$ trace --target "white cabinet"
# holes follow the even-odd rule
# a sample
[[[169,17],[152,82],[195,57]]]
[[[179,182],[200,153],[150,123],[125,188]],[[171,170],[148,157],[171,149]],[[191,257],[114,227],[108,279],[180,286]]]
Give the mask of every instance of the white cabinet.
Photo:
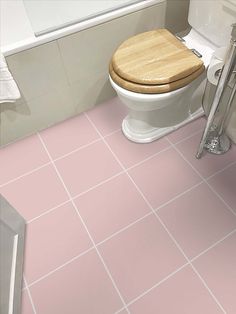
[[[22,278],[24,243],[25,221],[9,203],[0,195],[0,314],[21,314],[21,300]]]

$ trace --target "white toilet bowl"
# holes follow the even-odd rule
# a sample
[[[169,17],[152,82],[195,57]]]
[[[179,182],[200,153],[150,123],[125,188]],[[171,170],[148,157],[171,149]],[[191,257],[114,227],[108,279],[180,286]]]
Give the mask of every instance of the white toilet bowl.
[[[132,141],[140,143],[146,143],[151,142],[169,133],[183,125],[203,115],[203,110],[201,106],[201,99],[199,99],[199,106],[192,111],[191,104],[191,100],[194,93],[202,82],[206,77],[206,70],[202,74],[185,86],[169,92],[153,94],[149,94],[131,91],[118,85],[109,74],[109,78],[111,83],[122,103],[128,107],[128,114],[123,121],[122,126],[122,130],[125,136]],[[216,47],[204,39],[199,34],[192,30],[185,38],[187,48],[194,48],[203,56],[202,58],[205,68],[209,65],[212,54]]]
[[[190,103],[192,96],[194,92],[205,78],[205,72],[201,76],[188,85],[186,86],[171,92],[160,94],[145,94],[132,92],[121,87],[114,82],[110,76],[109,77],[111,84],[116,91],[119,98],[128,108],[129,113],[124,119],[122,123],[122,130],[125,136],[132,141],[140,143],[146,143],[151,142],[169,133],[194,119],[203,115],[203,111],[201,107],[194,112],[191,112]]]

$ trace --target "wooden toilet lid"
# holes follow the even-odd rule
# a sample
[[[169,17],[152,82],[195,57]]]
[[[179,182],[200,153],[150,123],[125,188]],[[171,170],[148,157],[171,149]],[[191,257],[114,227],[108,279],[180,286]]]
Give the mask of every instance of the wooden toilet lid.
[[[157,85],[148,85],[135,83],[125,80],[117,75],[113,69],[112,67],[112,63],[110,63],[109,69],[109,73],[113,81],[118,85],[127,90],[132,91],[137,93],[150,94],[157,94],[169,92],[176,90],[187,85],[202,74],[203,73],[205,69],[204,65],[196,71],[190,75],[184,78],[170,83]]]
[[[111,61],[110,70],[114,72],[109,74],[114,77],[120,78],[120,81],[127,81],[132,84],[145,85],[151,86],[156,85],[176,85],[171,83],[187,79],[185,85],[191,82],[189,79],[195,80],[197,72],[199,76],[204,70],[204,65],[201,59],[200,59],[180,41],[166,29],[157,29],[157,30],[146,32],[132,37],[121,44],[114,54]],[[171,86],[170,88],[164,91],[171,91]]]

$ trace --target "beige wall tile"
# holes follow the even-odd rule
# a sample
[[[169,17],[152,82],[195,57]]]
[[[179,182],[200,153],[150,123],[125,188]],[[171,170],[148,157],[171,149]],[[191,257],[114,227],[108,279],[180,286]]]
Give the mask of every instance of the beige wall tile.
[[[86,30],[65,37],[58,40],[59,46],[69,80],[72,85],[75,81],[83,80],[86,75],[86,77],[90,76],[92,77],[107,73],[110,60],[115,50],[125,39],[138,33],[150,30],[155,28],[164,26],[165,8],[165,3],[161,3],[144,10],[139,11]]]
[[[16,104],[0,104],[0,111],[1,116],[0,124],[0,145],[5,145],[11,142],[31,134],[48,127],[56,123],[64,120],[76,114],[74,103],[69,88],[57,92],[53,91],[46,93],[42,96],[31,100],[26,103]]]
[[[7,62],[11,72],[19,87],[22,94],[26,101],[34,99],[54,90],[59,90],[68,87],[68,83],[61,59],[57,43],[58,42],[54,41],[31,49],[26,50],[8,57],[7,58]]]
[[[85,111],[115,96],[116,94],[109,81],[108,77],[108,73],[103,74],[97,74],[94,76],[88,76],[83,79],[76,82],[71,85],[71,94],[73,98],[77,114],[78,113]]]
[[[187,17],[188,19],[189,0],[167,0],[166,15],[166,24],[165,24],[167,29],[174,33],[181,32],[185,30],[189,27]]]

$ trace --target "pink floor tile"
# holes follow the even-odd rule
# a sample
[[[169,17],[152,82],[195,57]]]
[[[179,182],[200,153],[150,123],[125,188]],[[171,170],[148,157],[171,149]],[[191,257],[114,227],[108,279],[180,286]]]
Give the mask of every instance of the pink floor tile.
[[[236,234],[234,234],[197,259],[194,263],[195,266],[206,282],[208,286],[219,301],[225,310],[225,313],[230,314],[236,314],[236,308],[235,296],[236,286]]]
[[[123,306],[117,294],[96,253],[92,251],[83,256],[62,268],[46,278],[32,286],[31,290],[37,313],[48,314],[81,314],[110,314],[115,312]]]
[[[141,221],[113,238],[105,242],[98,247],[117,285],[126,301],[130,301],[161,280],[186,262],[184,258],[166,232],[160,224],[155,216],[151,215]]]
[[[227,169],[218,174],[209,180],[209,182],[211,185],[220,196],[225,200],[227,204],[231,206],[231,207],[235,212],[236,214],[236,164],[231,166]]]
[[[9,202],[27,221],[60,204],[68,199],[67,195],[52,165],[48,165],[7,185],[1,188],[0,187],[0,192]]]
[[[40,134],[43,140],[53,159],[54,159],[70,152],[97,139],[98,135],[86,117],[82,114],[74,118],[67,120],[64,122],[57,125],[46,130],[41,132]]]
[[[176,274],[156,288],[140,299],[129,307],[131,314],[155,314],[159,313],[168,314],[182,314],[186,313],[197,314],[203,313],[212,314],[222,313],[222,312],[202,283],[198,277],[189,266],[188,266]]]
[[[203,131],[204,128],[206,124],[206,119],[204,118],[200,118],[198,119],[193,121],[184,126],[168,135],[167,138],[174,144],[184,139],[201,130]]]
[[[127,111],[116,97],[115,98],[83,114],[42,132],[41,136],[54,159],[68,153],[72,153],[55,162],[67,188],[73,197],[78,195],[75,201],[80,213],[96,244],[112,235],[110,239],[97,245],[113,278],[126,302],[131,301],[186,263],[186,260],[157,219],[152,213],[128,176],[123,172],[121,167],[109,149],[99,137],[86,116],[93,122],[125,167],[135,166],[128,172],[153,208],[163,205],[157,212],[190,258],[195,256],[236,228],[236,218],[221,200],[220,196],[235,210],[236,164],[210,178],[209,182],[219,196],[215,195],[204,182],[197,186],[202,180],[176,150],[170,147],[166,138],[146,145],[136,144],[128,141],[119,130]],[[31,283],[38,279],[30,288],[37,314],[113,314],[122,309],[120,314],[127,314],[116,290],[102,263],[94,249],[79,257],[75,257],[91,247],[91,242],[78,215],[70,202],[67,194],[52,164],[45,166],[49,161],[42,144],[37,136],[32,136],[0,150],[0,193],[29,221],[26,234],[25,258],[25,274],[27,282]],[[219,308],[196,274],[187,266],[128,307],[131,314],[214,314],[219,313]],[[236,234],[227,239],[195,260],[194,264],[227,313],[236,313],[235,293],[236,287],[236,249]],[[202,118],[169,135],[168,140],[175,144],[182,140],[177,146],[184,155],[204,177],[210,176],[236,160],[236,145],[224,156],[207,155],[199,161],[194,158],[200,140],[201,132],[197,135],[192,135],[202,128],[205,122]],[[34,314],[27,291],[23,289],[23,305],[22,314]],[[192,190],[170,202],[170,200],[194,186]],[[42,168],[27,175],[21,176],[41,166]],[[126,227],[126,229],[115,235],[116,231]],[[139,222],[129,225],[141,217]],[[191,140],[185,138],[192,134]]]
[[[93,122],[96,126],[101,134],[104,136],[112,132],[121,128],[121,125],[124,118],[127,114],[127,110],[125,107],[117,97],[114,98],[102,104],[87,112],[87,113],[89,117]]]
[[[121,175],[94,189],[76,199],[76,203],[81,215],[94,239],[97,242],[101,241],[107,237],[141,217],[150,212],[147,205],[126,174]]]
[[[26,246],[27,248],[25,256],[25,275],[28,285],[32,282],[60,266],[74,257],[80,254],[92,246],[91,242],[84,227],[83,226],[79,217],[71,203],[64,205],[49,213],[33,221],[27,225],[26,242]]]
[[[158,214],[174,237],[183,249],[189,258],[192,258],[197,255],[236,228],[236,217],[228,210],[224,204],[211,190],[204,182],[200,185],[169,204],[165,206],[158,211]]]
[[[104,180],[109,178],[122,170],[118,163],[104,143],[100,141],[95,143],[60,160],[56,161],[56,165],[61,175],[71,194],[74,196],[90,188]]]
[[[136,183],[147,198],[153,207],[155,208],[170,200],[172,198],[183,192],[199,182],[200,178],[175,150],[172,148],[164,152],[163,152],[129,171],[130,174]]]
[[[185,141],[184,141],[177,145],[178,148],[193,166],[200,172],[202,176],[207,177],[215,173],[225,167],[230,163],[234,161],[236,161],[236,145],[233,145],[230,151],[223,155],[215,155],[207,153],[200,160],[195,158],[195,157],[199,143],[201,138],[201,134],[197,134],[189,139]]]
[[[28,293],[25,289],[22,293],[22,303],[21,314],[34,314],[34,312],[29,298]]]
[[[145,144],[140,144],[129,141],[124,135],[121,131],[119,131],[106,138],[107,143],[108,143],[112,150],[123,164],[126,168],[131,166],[149,157],[150,156],[155,154],[169,146],[169,144],[166,139],[160,139],[151,143]]]
[[[24,174],[50,161],[40,141],[36,135],[35,135],[22,140],[3,148],[0,149],[0,185],[6,182]]]

